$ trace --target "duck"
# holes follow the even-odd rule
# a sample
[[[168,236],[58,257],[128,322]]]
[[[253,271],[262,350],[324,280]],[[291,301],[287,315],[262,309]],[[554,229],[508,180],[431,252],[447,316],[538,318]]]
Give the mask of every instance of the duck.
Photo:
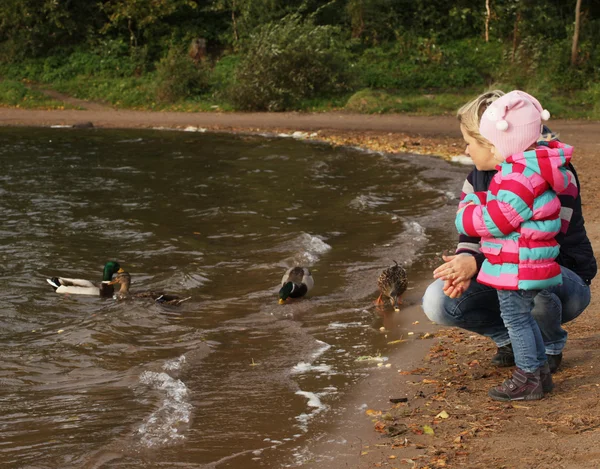
[[[405,269],[394,260],[395,265],[388,267],[382,271],[378,278],[377,283],[380,293],[379,297],[375,303],[379,305],[384,303],[381,297],[388,297],[395,311],[399,311],[400,296],[406,291],[408,284],[408,277]]]
[[[311,273],[309,269],[305,267],[296,266],[289,269],[283,275],[279,292],[279,304],[284,304],[288,298],[299,298],[304,296],[314,287],[314,281]]]
[[[190,297],[182,298],[178,296],[167,294],[161,292],[149,291],[136,292],[132,293],[129,290],[131,282],[131,275],[123,269],[119,269],[115,278],[115,279],[108,283],[111,285],[120,284],[120,289],[114,296],[115,299],[120,300],[131,298],[150,298],[158,303],[170,305],[174,306],[178,306],[182,303],[192,298]]]
[[[56,293],[63,294],[87,295],[108,298],[113,297],[114,291],[114,287],[109,283],[112,279],[113,275],[121,268],[119,263],[115,261],[108,261],[104,267],[102,282],[98,284],[82,279],[59,277],[53,277],[46,280],[54,289]]]

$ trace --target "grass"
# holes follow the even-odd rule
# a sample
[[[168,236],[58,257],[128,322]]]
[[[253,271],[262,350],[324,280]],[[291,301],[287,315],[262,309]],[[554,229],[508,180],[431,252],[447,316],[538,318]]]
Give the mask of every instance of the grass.
[[[47,96],[42,92],[31,87],[19,81],[13,80],[0,80],[0,106],[5,107],[12,107],[26,109],[41,109],[45,110],[64,109],[72,109],[75,108],[61,101],[58,101]]]
[[[78,99],[108,103],[116,108],[152,111],[202,112],[234,112],[234,107],[217,93],[200,96],[170,104],[160,104],[155,97],[155,83],[151,74],[140,77],[114,78],[81,76],[68,80],[63,80],[47,86]],[[418,115],[453,115],[460,106],[480,93],[484,89],[470,88],[438,92],[408,91],[363,89],[352,94],[315,98],[301,102],[296,111],[307,112],[347,111],[355,113],[376,114],[404,113]],[[598,87],[593,87],[588,90],[576,91],[559,94],[551,94],[546,91],[536,94],[555,118],[574,119],[600,119],[600,107],[598,103]],[[50,98],[28,81],[4,80],[0,82],[0,106],[28,109],[70,109],[75,108],[66,103]],[[509,90],[510,86],[497,85],[502,89]]]

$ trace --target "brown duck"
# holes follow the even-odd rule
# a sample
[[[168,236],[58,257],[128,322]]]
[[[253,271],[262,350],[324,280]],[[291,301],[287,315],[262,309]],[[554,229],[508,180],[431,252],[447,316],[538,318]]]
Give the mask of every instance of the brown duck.
[[[408,284],[407,274],[404,268],[401,266],[394,260],[395,265],[383,270],[379,277],[377,282],[380,293],[380,297],[376,300],[376,304],[380,305],[384,303],[381,297],[388,297],[395,311],[399,311],[400,296],[406,291]]]
[[[185,301],[189,300],[192,297],[181,298],[177,296],[154,291],[130,292],[129,290],[131,282],[131,278],[130,274],[122,269],[119,269],[114,280],[109,283],[111,285],[116,284],[120,284],[120,290],[113,296],[117,299],[136,298],[150,298],[158,303],[176,306],[178,306]]]

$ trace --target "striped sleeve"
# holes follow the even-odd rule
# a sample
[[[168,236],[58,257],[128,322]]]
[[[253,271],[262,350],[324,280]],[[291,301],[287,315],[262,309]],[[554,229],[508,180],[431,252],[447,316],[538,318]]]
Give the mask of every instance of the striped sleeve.
[[[487,206],[467,206],[457,217],[457,230],[471,236],[484,236],[503,237],[515,231],[525,221],[530,219],[533,215],[534,188],[528,178],[518,171],[503,175],[497,182],[497,187],[494,191],[495,197],[488,201]]]
[[[460,232],[458,242],[455,252],[457,254],[469,254],[475,256],[477,263],[479,269],[485,258],[480,249],[480,237],[476,236],[469,236]],[[474,173],[473,171],[469,173],[464,183],[461,194],[461,201],[463,201],[467,195],[475,193],[474,192],[472,181]]]

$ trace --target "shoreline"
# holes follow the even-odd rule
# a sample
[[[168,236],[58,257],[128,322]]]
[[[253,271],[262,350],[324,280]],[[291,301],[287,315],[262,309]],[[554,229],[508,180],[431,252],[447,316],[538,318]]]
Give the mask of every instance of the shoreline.
[[[600,380],[594,367],[600,356],[600,305],[597,296],[596,280],[592,286],[592,303],[579,318],[566,326],[569,334],[563,365],[555,376],[556,390],[543,400],[524,404],[491,402],[486,396],[488,388],[502,380],[508,370],[491,367],[488,362],[496,349],[489,340],[464,331],[437,329],[433,340],[418,341],[424,355],[414,369],[388,376],[386,372],[375,373],[358,386],[349,402],[366,401],[373,412],[369,414],[349,410],[345,428],[337,428],[342,432],[350,430],[353,440],[347,442],[348,459],[344,459],[339,450],[332,452],[334,459],[325,463],[332,469],[347,467],[410,467],[415,468],[454,467],[591,468],[600,467],[600,454],[590,449],[600,444]],[[335,113],[224,114],[153,113],[133,111],[36,111],[0,108],[0,126],[48,127],[53,126],[77,126],[90,121],[93,128],[152,129],[184,130],[190,126],[202,131],[266,134],[292,133],[300,131],[316,133],[306,139],[382,152],[438,155],[446,159],[462,153],[463,145],[456,118],[395,115],[371,116]],[[574,163],[580,178],[586,228],[596,254],[600,254],[600,170],[596,168],[600,159],[600,145],[596,138],[600,130],[599,122],[551,120],[551,127],[564,141],[575,146]],[[422,328],[430,323],[420,310],[419,303],[412,302],[408,315],[420,321]],[[409,403],[391,404],[387,399],[400,395],[409,397]],[[401,360],[403,348],[399,348],[389,360]],[[375,388],[372,401],[362,396]],[[326,446],[315,446],[325,454],[329,451]],[[416,297],[423,293],[414,291],[409,296]],[[393,435],[391,429],[399,429],[400,433]],[[443,410],[449,417],[438,417]]]

